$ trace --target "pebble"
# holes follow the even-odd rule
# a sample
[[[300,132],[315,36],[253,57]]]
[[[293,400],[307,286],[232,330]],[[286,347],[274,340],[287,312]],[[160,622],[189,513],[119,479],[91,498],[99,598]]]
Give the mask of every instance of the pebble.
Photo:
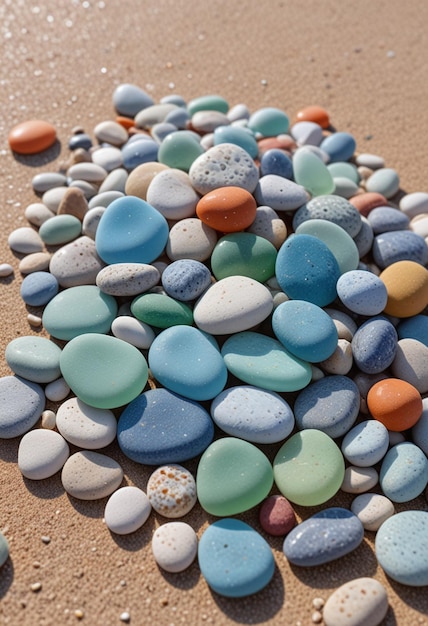
[[[376,154],[368,153],[361,153],[356,156],[355,161],[358,166],[364,166],[369,168],[373,170],[383,168],[385,164],[384,158]]]
[[[160,172],[170,169],[165,165],[155,161],[153,162],[143,163],[134,168],[129,174],[126,181],[124,190],[127,196],[135,196],[144,200],[146,200],[147,192],[149,186],[154,177],[158,175]]]
[[[61,373],[75,395],[85,403],[98,408],[109,409],[120,407],[130,402],[139,395],[146,385],[148,378],[148,367],[145,358],[137,348],[117,338],[101,334],[87,333],[74,338],[66,344],[62,351],[60,362]]]
[[[360,395],[360,411],[366,415],[370,413],[367,406],[367,395],[370,388],[377,382],[381,380],[385,380],[388,376],[382,372],[378,374],[366,374],[362,372],[358,372],[353,378],[359,389]]]
[[[388,294],[387,289],[383,281],[378,277],[370,272],[362,270],[355,269],[344,273],[339,278],[336,285],[338,296],[342,303],[353,313],[364,316],[375,316],[381,313],[384,309],[387,303]]]
[[[334,178],[346,179],[356,185],[357,187],[360,182],[360,175],[357,168],[353,163],[345,162],[333,162],[327,166],[329,171]]]
[[[384,269],[389,266],[400,261],[413,261],[424,266],[428,263],[428,246],[424,238],[410,230],[398,230],[387,232],[375,236],[372,248],[373,259],[380,269]]]
[[[149,129],[157,124],[165,122],[167,116],[178,108],[176,104],[163,102],[165,103],[154,104],[145,107],[135,115],[134,122],[136,127],[142,129]]]
[[[313,150],[309,150],[309,145],[295,152],[293,158],[293,170],[295,182],[300,185],[314,197],[321,196],[334,193],[335,188],[335,184],[332,176],[325,164]]]
[[[133,401],[121,412],[118,423],[117,432],[118,443],[123,453],[135,462],[147,465],[158,465],[174,463],[181,463],[202,453],[212,441],[214,434],[214,426],[209,414],[201,404],[178,395],[164,388],[158,388],[145,391]]]
[[[367,219],[363,216],[361,216],[361,228],[358,234],[354,238],[354,242],[356,245],[361,259],[367,255],[371,250],[374,238],[373,230],[370,225]]]
[[[45,337],[31,335],[18,337],[9,342],[6,347],[5,354],[5,359],[9,367],[16,375],[36,383],[48,383],[61,376],[60,365],[61,348]]]
[[[384,283],[387,289],[388,297],[387,303],[384,311],[386,314],[401,318],[409,318],[415,315],[422,313],[428,304],[428,270],[418,263],[410,260],[404,260],[392,264],[382,271],[379,277]]]
[[[295,230],[296,235],[304,234],[314,236],[324,242],[336,258],[341,274],[357,269],[359,262],[359,251],[356,244],[350,235],[340,226],[332,222],[326,220],[314,218],[303,222]]]
[[[199,194],[193,189],[189,176],[186,172],[174,168],[170,168],[160,172],[153,178],[148,187],[146,197],[148,203],[159,211],[166,219],[175,220],[179,220],[195,216],[197,204],[200,198]]]
[[[23,254],[28,254],[42,252],[44,248],[43,241],[37,231],[30,227],[19,227],[10,233],[8,237],[8,245],[12,251]]]
[[[409,218],[402,212],[394,208],[384,206],[386,207],[377,207],[372,210],[367,217],[375,235],[381,234],[387,232],[399,230],[405,230],[409,228]]]
[[[34,225],[34,226],[38,227],[45,221],[55,215],[55,213],[42,203],[32,203],[27,206],[24,212],[25,217],[29,223]]]
[[[408,510],[399,512],[389,518],[382,524],[377,533],[375,543],[375,551],[378,562],[388,576],[401,584],[416,587],[421,587],[428,584],[428,574],[426,566],[428,559],[428,544],[426,540],[428,525],[428,516],[426,511],[418,510]]]
[[[200,504],[207,513],[220,517],[225,517],[238,514],[248,510],[262,502],[268,495],[273,484],[273,476],[272,467],[268,458],[259,448],[249,442],[233,437],[223,437],[210,444],[203,453],[199,461],[196,478],[197,496]],[[227,474],[228,480],[223,479]]]
[[[299,110],[296,115],[296,120],[300,122],[301,121],[310,121],[316,123],[324,129],[328,129],[330,125],[330,120],[328,112],[322,107],[318,105],[309,105]]]
[[[290,129],[290,134],[300,147],[307,144],[319,146],[323,138],[323,128],[318,124],[311,121],[300,121],[293,124]]]
[[[229,233],[241,231],[250,226],[254,220],[256,215],[256,202],[253,196],[247,190],[234,186],[220,187],[205,194],[198,202],[196,206],[196,215],[203,223],[220,232]]]
[[[18,453],[18,467],[24,477],[33,480],[43,480],[52,476],[61,470],[69,455],[69,447],[65,439],[58,432],[41,428],[28,431],[22,438],[19,444]]]
[[[399,203],[399,207],[401,211],[411,219],[418,215],[428,213],[428,192],[414,192],[405,195],[400,199]]]
[[[354,136],[347,132],[339,131],[326,136],[320,144],[321,149],[325,151],[328,154],[330,163],[337,162],[348,161],[354,154],[356,147],[356,142]]]
[[[383,460],[380,471],[379,478],[380,485],[384,495],[394,502],[401,503],[408,502],[423,493],[428,483],[428,459],[422,450],[412,442],[405,441],[395,445],[388,451]]]
[[[129,534],[134,532],[143,526],[149,517],[151,512],[151,505],[149,499],[143,490],[135,486],[125,486],[118,489],[110,496],[105,507],[104,514],[104,520],[107,527],[110,531],[116,534],[123,535]]]
[[[352,338],[355,333],[357,329],[357,325],[353,318],[348,314],[342,311],[326,307],[325,306],[324,311],[328,313],[332,319],[336,327],[338,334],[339,339],[344,339],[348,341],[352,341]]]
[[[323,620],[326,626],[379,626],[384,619],[388,611],[389,606],[387,593],[385,588],[380,582],[373,578],[365,577],[350,580],[342,585],[331,594],[324,605],[323,612]]]
[[[368,374],[374,374],[382,372],[391,365],[396,355],[398,338],[395,328],[386,318],[380,317],[373,317],[362,324],[355,333],[352,342],[352,350],[355,363],[360,370]]]
[[[346,177],[333,176],[334,188],[334,194],[340,196],[346,199],[353,197],[359,190],[358,185]]]
[[[45,271],[37,271],[31,273],[22,280],[20,291],[20,295],[25,303],[31,306],[42,306],[47,304],[58,293],[59,287],[57,279],[51,274]]]
[[[396,378],[400,378],[414,386],[422,395],[428,392],[428,347],[418,340],[407,338],[398,341],[397,348],[397,352],[391,367],[391,372]]]
[[[364,468],[353,466],[348,466],[345,471],[344,479],[341,486],[341,490],[347,493],[360,494],[368,491],[377,485],[379,478],[378,473],[375,468],[371,467]]]
[[[154,104],[153,100],[149,94],[139,87],[133,84],[123,83],[116,87],[113,94],[113,105],[117,113],[124,116],[128,116],[132,118],[140,111]]]
[[[57,209],[57,215],[69,215],[75,217],[81,222],[82,222],[88,210],[88,202],[83,192],[78,188],[70,187],[61,200]]]
[[[400,180],[397,172],[393,169],[384,167],[376,170],[366,181],[366,188],[367,192],[376,192],[381,194],[388,199],[392,198],[398,191],[400,187]]]
[[[54,430],[56,426],[56,415],[54,411],[50,410],[44,410],[41,416],[41,428],[45,429]]]
[[[254,191],[254,196],[259,206],[268,206],[276,211],[294,211],[300,207],[307,201],[308,197],[304,186],[277,174],[266,174],[260,178]]]
[[[260,160],[260,173],[261,177],[268,175],[276,175],[291,180],[294,178],[292,159],[287,155],[286,151],[278,148],[273,148],[262,153]]]
[[[416,315],[406,319],[400,320],[397,326],[397,329],[399,340],[406,339],[414,339],[422,343],[428,347],[428,316],[421,314]]]
[[[24,275],[33,273],[34,272],[44,272],[48,270],[51,257],[50,253],[44,252],[38,252],[29,254],[23,257],[19,263],[19,271]]]
[[[89,150],[92,148],[93,144],[91,137],[87,133],[79,132],[79,133],[72,135],[69,140],[68,145],[69,150],[73,151],[80,150]]]
[[[238,232],[225,235],[219,239],[211,255],[211,269],[216,279],[219,280],[228,276],[246,276],[254,279],[261,283],[265,282],[274,275],[277,252],[272,243],[261,237],[248,232]]]
[[[113,412],[108,409],[99,409],[88,405],[77,398],[73,397],[62,403],[58,408],[56,416],[56,425],[59,432],[69,443],[84,449],[99,449],[107,446],[116,438],[117,423]]]
[[[99,188],[99,194],[107,192],[114,191],[118,192],[125,193],[125,189],[128,177],[128,172],[123,168],[120,167],[110,172],[109,172],[107,176],[102,183]]]
[[[200,142],[198,137],[186,130],[178,130],[168,134],[163,140],[159,147],[157,156],[157,160],[171,168],[175,168],[188,173],[192,165],[197,158],[204,154],[204,149]]]
[[[280,442],[287,438],[293,430],[295,421],[292,410],[288,402],[277,393],[249,385],[241,385],[225,389],[212,400],[210,410],[213,421],[224,433],[233,437],[237,437],[253,443],[267,444]]]
[[[67,171],[67,177],[73,181],[83,181],[100,185],[107,176],[107,171],[101,166],[91,162],[82,162],[80,163],[76,163],[70,166]]]
[[[422,401],[423,407],[423,411],[421,416],[414,426],[412,427],[411,432],[413,442],[420,448],[428,455],[428,398],[424,398]]]
[[[158,467],[150,476],[147,483],[147,495],[151,505],[156,512],[167,518],[177,518],[182,517],[191,511],[197,502],[196,489],[196,482],[191,472],[181,465],[173,464]]]
[[[365,467],[371,467],[375,465],[385,456],[389,446],[389,437],[387,428],[378,420],[371,419],[360,422],[345,434],[341,446],[342,452],[346,460],[354,466]]]
[[[394,515],[395,511],[393,503],[385,495],[374,493],[366,493],[358,496],[351,502],[351,510],[360,520],[363,525],[365,530],[376,532],[385,520]]]
[[[225,143],[230,143],[238,145],[246,151],[254,160],[258,155],[259,148],[253,133],[246,128],[242,128],[238,126],[234,126],[228,125],[229,121],[227,119],[227,124],[217,126],[213,131],[213,144],[217,145]]]
[[[353,238],[358,235],[361,228],[361,216],[355,207],[347,200],[335,195],[327,194],[311,199],[296,211],[293,217],[293,227],[295,231],[302,222],[312,219],[322,219],[330,221],[341,227]]]
[[[114,319],[111,325],[111,331],[114,336],[129,343],[137,348],[145,350],[149,349],[155,338],[155,333],[151,326],[148,325],[132,316],[126,315],[120,315]]]
[[[357,516],[347,509],[340,507],[329,507],[315,514],[298,524],[285,538],[283,546],[283,551],[288,561],[293,564],[302,567],[312,567],[322,565],[343,557],[358,548],[364,537],[364,528]]]
[[[114,146],[120,146],[126,142],[128,138],[128,133],[124,127],[118,123],[112,120],[107,120],[97,124],[94,129],[94,134],[99,143],[106,143],[111,144]]]
[[[161,282],[163,287],[168,295],[177,300],[187,302],[197,299],[211,284],[211,273],[207,267],[201,262],[191,259],[183,259],[172,262],[167,266],[162,274]]]
[[[8,136],[8,142],[11,150],[19,154],[26,155],[30,155],[39,153],[51,147],[56,142],[56,131],[53,125],[46,121],[34,119],[22,122],[12,128]]]
[[[123,478],[123,471],[120,465],[112,458],[98,452],[83,450],[71,455],[64,464],[61,475],[62,484],[66,492],[73,497],[82,500],[95,500],[104,498],[116,491],[122,482]]]
[[[67,182],[66,176],[63,174],[55,172],[43,172],[35,175],[32,179],[32,187],[35,192],[43,194],[45,192],[49,189],[59,186],[64,186]]]
[[[98,148],[92,152],[92,162],[100,166],[109,173],[115,169],[123,165],[123,156],[122,152],[119,148],[110,146]]]
[[[81,236],[75,240],[61,247],[52,255],[49,266],[49,270],[57,279],[61,287],[67,288],[82,285],[93,285],[99,272],[105,265],[101,258],[97,254],[95,242],[87,236]]]
[[[281,134],[288,132],[289,126],[289,119],[286,113],[280,109],[273,107],[263,107],[252,113],[248,121],[248,127],[255,133],[257,133],[264,137],[275,137]]]
[[[96,231],[101,217],[105,211],[106,207],[95,207],[88,210],[83,219],[82,224],[82,234],[88,237],[94,241],[96,236]]]
[[[68,192],[70,187],[64,186],[59,187],[51,188],[44,193],[42,197],[42,202],[46,207],[49,210],[56,215],[61,202],[64,197]]]
[[[273,209],[269,206],[258,206],[256,210],[256,215],[255,219],[250,226],[246,229],[248,233],[251,233],[264,238],[268,241],[278,250],[284,242],[287,236],[287,227],[285,223]]]
[[[393,431],[401,432],[413,427],[417,422],[422,414],[423,406],[420,394],[416,388],[406,381],[396,378],[386,378],[375,383],[369,390],[367,396],[367,406],[373,418],[382,422],[387,429]]]
[[[160,277],[159,271],[150,264],[142,263],[115,263],[105,267],[97,274],[96,281],[96,285],[103,293],[121,297],[130,296],[135,296],[149,290],[158,284]]]
[[[344,478],[345,464],[340,449],[332,439],[320,430],[312,429],[305,429],[292,435],[281,447],[274,458],[273,469],[275,482],[279,490],[290,502],[302,506],[316,506],[325,502],[335,495],[341,486]]]
[[[198,541],[196,533],[190,525],[184,522],[175,521],[163,524],[157,528],[152,537],[152,551],[154,559],[161,569],[168,572],[173,573],[181,572],[189,568],[197,556],[198,548]]]
[[[7,560],[9,556],[9,545],[7,540],[5,536],[0,531],[0,567],[4,565]]]
[[[45,407],[45,396],[42,387],[38,384],[17,376],[5,376],[0,379],[0,397],[2,409],[0,416],[0,438],[5,439],[17,437],[24,434],[32,428],[38,421]]]
[[[164,329],[176,326],[185,325],[193,325],[193,316],[191,307],[187,304],[179,301],[163,293],[158,293],[152,292],[139,295],[132,302],[131,307],[131,311],[134,316],[141,321],[152,326],[160,329]]]
[[[295,513],[290,503],[283,495],[272,495],[264,500],[259,510],[259,522],[265,532],[273,536],[283,536],[288,534],[297,522]]]
[[[65,244],[77,238],[81,233],[81,223],[79,219],[73,215],[64,214],[60,215],[57,215],[45,221],[39,228],[39,235],[44,243],[44,244],[53,246]]]
[[[232,518],[226,518],[214,522],[204,531],[199,541],[198,556],[199,565],[202,575],[209,586],[214,592],[222,596],[237,598],[249,596],[265,588],[271,580],[275,571],[275,563],[272,551],[269,545],[261,535],[249,525],[240,520]],[[241,567],[244,562],[246,567]]]
[[[318,363],[319,366],[325,374],[346,375],[352,369],[353,361],[351,343],[344,339],[339,339],[335,350],[330,357]]]
[[[218,236],[216,231],[202,222],[199,218],[186,218],[175,223],[170,230],[168,240],[166,246],[166,253],[171,261],[175,261],[181,259],[192,259],[202,262],[208,259],[217,242]]]

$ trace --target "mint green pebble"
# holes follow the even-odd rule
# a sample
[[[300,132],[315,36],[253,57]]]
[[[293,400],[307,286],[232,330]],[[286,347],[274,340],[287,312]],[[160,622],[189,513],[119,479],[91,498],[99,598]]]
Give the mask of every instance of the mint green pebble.
[[[336,494],[342,484],[345,473],[345,465],[343,456],[340,449],[332,439],[323,432],[315,429],[307,429],[296,433],[285,442],[277,453],[273,463],[273,469],[275,482],[282,495],[295,504],[302,506],[316,506],[324,503]]]
[[[335,187],[334,194],[342,197],[348,199],[358,194],[359,189],[358,185],[353,182],[349,178],[337,176],[338,177],[333,177]]]
[[[7,540],[5,536],[1,533],[0,534],[0,567],[7,561],[9,554],[9,545]]]
[[[84,333],[108,333],[116,316],[118,307],[115,297],[102,292],[98,287],[91,285],[82,285],[65,289],[52,299],[45,308],[42,317],[43,326],[47,332],[55,338],[68,341]]]
[[[312,235],[325,243],[336,259],[341,273],[357,269],[359,262],[359,251],[354,241],[348,233],[340,226],[327,220],[319,219],[309,219],[299,225],[295,231],[296,234],[301,234]]]
[[[154,327],[164,329],[178,325],[193,325],[193,313],[191,308],[186,304],[164,294],[154,293],[146,293],[136,297],[132,302],[131,307],[132,314],[139,320]]]
[[[248,126],[254,133],[258,133],[264,137],[272,137],[281,134],[287,133],[289,129],[289,119],[286,113],[280,109],[273,107],[264,107],[254,112],[250,117],[248,122]]]
[[[333,178],[337,177],[342,178],[346,178],[353,182],[354,184],[358,185],[360,181],[360,175],[357,168],[354,164],[347,162],[335,162],[327,165],[327,168]]]
[[[269,493],[273,484],[273,475],[271,463],[264,453],[254,445],[246,441],[232,437],[226,437],[213,442],[203,453],[199,462],[196,478],[197,495],[202,508],[211,515],[222,517],[238,514],[248,510],[259,504]]]
[[[46,245],[59,245],[67,243],[75,239],[80,236],[82,225],[79,219],[73,215],[65,214],[55,215],[44,222],[39,229],[39,234],[41,238]]]
[[[193,99],[188,103],[187,108],[190,117],[192,117],[196,112],[201,111],[209,110],[214,111],[218,111],[225,114],[229,111],[229,105],[227,101],[222,97],[215,94],[198,97]]]
[[[36,336],[24,336],[12,340],[7,346],[5,352],[5,358],[8,365],[15,374],[30,381],[38,383],[48,383],[53,381],[61,376],[60,363],[61,349],[55,344],[47,338]]]
[[[263,334],[251,331],[243,331],[229,337],[223,345],[221,351],[224,361],[229,372],[244,382],[272,391],[281,392],[290,392],[302,389],[308,385],[312,377],[312,371],[310,365],[294,356],[286,350],[279,341]]]
[[[168,167],[177,169],[188,172],[194,160],[206,151],[192,134],[187,131],[178,131],[169,134],[166,136],[159,147],[157,160]]]
[[[219,239],[212,253],[211,260],[211,268],[214,275],[217,280],[230,276],[237,275],[246,276],[254,279],[262,283],[266,282],[270,278],[275,274],[275,266],[277,251],[271,242],[263,237],[247,232],[240,232],[228,234]]]
[[[148,379],[148,368],[146,360],[140,351],[129,343],[108,335],[89,333],[77,337],[68,342],[64,348],[61,355],[60,364],[62,375],[73,392],[80,400],[93,407],[104,409],[113,409],[127,404],[133,400],[143,391]]]
[[[293,159],[294,181],[302,186],[313,196],[327,195],[334,193],[335,185],[332,176],[327,167],[319,157],[309,150],[303,149],[299,149],[294,155]]]
[[[389,199],[397,193],[400,187],[400,181],[398,173],[393,168],[380,168],[373,173],[366,181],[366,190],[369,192],[376,192],[382,194],[385,198]]]

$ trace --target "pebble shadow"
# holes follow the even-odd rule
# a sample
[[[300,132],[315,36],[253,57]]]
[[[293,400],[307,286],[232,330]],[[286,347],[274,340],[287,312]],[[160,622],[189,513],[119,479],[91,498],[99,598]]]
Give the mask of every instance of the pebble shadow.
[[[14,567],[13,562],[10,555],[7,560],[1,568],[0,585],[0,598],[3,598],[6,594],[11,586],[14,578]]]
[[[64,489],[61,482],[60,473],[58,472],[57,474],[44,480],[31,480],[23,477],[23,479],[25,486],[30,493],[36,497],[42,499],[54,499],[64,495]]]
[[[39,153],[32,155],[23,155],[13,152],[12,153],[15,160],[21,164],[28,167],[40,167],[55,160],[59,157],[62,148],[60,140],[56,140],[54,144],[49,148]]]
[[[0,439],[0,459],[7,463],[12,463],[16,464],[18,459],[18,449],[20,441],[20,438],[6,439]]]
[[[152,536],[155,529],[154,520],[153,516],[150,516],[149,518],[141,528],[134,532],[126,535],[120,535],[110,532],[110,537],[118,547],[129,552],[136,552],[146,547],[151,541]]]
[[[387,576],[388,581],[395,593],[399,596],[402,601],[413,609],[423,614],[428,616],[428,594],[425,587],[415,587],[404,585],[393,580]]]
[[[182,572],[177,573],[173,573],[167,572],[158,567],[159,572],[163,577],[169,584],[177,589],[182,590],[188,590],[196,586],[199,581],[201,577],[200,571],[196,559],[193,564],[189,568]]]

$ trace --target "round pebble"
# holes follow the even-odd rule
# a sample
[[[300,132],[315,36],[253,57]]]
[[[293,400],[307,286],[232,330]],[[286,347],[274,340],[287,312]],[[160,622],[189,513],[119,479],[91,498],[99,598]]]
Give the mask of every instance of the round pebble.
[[[395,316],[401,318],[407,318],[422,313],[428,305],[428,270],[418,263],[410,260],[399,261],[390,265],[382,271],[379,277],[384,283],[386,287],[388,295],[387,303],[384,312],[389,315]]]
[[[59,406],[56,416],[56,425],[60,434],[71,444],[87,449],[97,449],[105,447],[111,443],[116,437],[117,422],[113,412],[108,409],[101,409],[89,406],[75,397],[67,400]]]
[[[295,513],[291,505],[285,497],[281,495],[273,495],[266,498],[262,504],[259,511],[259,522],[265,532],[274,536],[284,536],[290,532],[297,522]]]
[[[196,214],[202,222],[214,229],[223,232],[235,232],[243,230],[252,224],[256,215],[256,203],[251,193],[245,189],[235,186],[229,186],[227,187],[218,187],[214,190],[207,192],[198,202],[196,206]]]
[[[358,496],[351,502],[351,510],[360,520],[366,530],[376,532],[385,520],[395,514],[394,504],[387,497],[381,494],[371,493],[366,493]]]
[[[428,483],[428,459],[422,450],[413,443],[406,441],[395,445],[388,451],[383,460],[380,471],[379,478],[380,485],[385,496],[394,502],[400,503],[409,501],[417,497],[423,493]],[[408,470],[411,466],[411,472]]]
[[[1,263],[0,266],[0,278],[5,278],[12,275],[14,270],[13,271],[13,267],[10,264],[6,263]]]
[[[264,238],[247,232],[236,232],[238,233],[227,234],[219,239],[211,255],[211,269],[216,279],[219,280],[228,276],[247,276],[263,283],[273,276],[275,272],[275,264],[277,252],[274,246]]]
[[[380,582],[373,578],[365,577],[350,580],[342,585],[331,594],[327,600],[323,608],[323,620],[326,626],[379,626],[384,619],[388,611],[389,606],[387,593],[385,588]]]
[[[190,471],[180,465],[174,464],[160,466],[150,475],[147,485],[147,495],[151,505],[156,512],[168,518],[179,518],[189,513],[196,503],[197,499],[196,492],[196,483],[194,478]]]
[[[42,271],[35,271],[26,276],[21,283],[20,294],[24,302],[29,305],[37,307],[46,305],[58,292],[59,286],[57,279],[53,275],[48,272]]]
[[[152,551],[155,561],[162,569],[168,572],[175,573],[181,572],[190,567],[197,555],[198,549],[198,541],[196,533],[190,525],[184,522],[179,522],[168,522],[157,528],[152,537]]]
[[[349,133],[340,131],[331,134],[324,138],[320,145],[320,146],[329,156],[330,162],[340,162],[349,160],[354,154],[356,147],[356,142],[354,137]]]
[[[422,414],[423,406],[420,394],[416,388],[406,381],[395,378],[387,378],[375,383],[370,389],[367,396],[367,406],[373,418],[383,423],[385,427],[389,430],[401,432],[413,427],[417,422]]]
[[[355,363],[360,370],[368,374],[374,374],[382,372],[391,365],[396,355],[398,338],[395,328],[386,318],[378,317],[373,317],[362,324],[354,335],[352,342],[352,350]]]
[[[93,285],[99,272],[105,265],[101,258],[97,254],[95,242],[87,236],[82,236],[58,249],[52,256],[49,267],[49,271],[56,277],[61,287],[72,287],[82,285]]]
[[[206,260],[210,257],[211,253],[214,248],[218,238],[218,232],[205,224],[198,218],[187,218],[174,224],[170,230],[168,241],[166,247],[166,253],[171,261],[182,259],[193,259],[201,262]]]
[[[172,262],[168,265],[162,274],[161,282],[163,287],[168,295],[180,301],[189,301],[194,300],[200,296],[211,285],[211,274],[208,268],[202,263],[193,259],[183,259]]]
[[[148,519],[151,512],[151,504],[145,492],[137,487],[133,486],[126,486],[118,489],[108,499],[104,512],[104,520],[108,529],[115,534],[124,535],[132,533],[142,527]]]
[[[119,464],[113,459],[103,454],[92,451],[83,450],[73,454],[68,458],[63,467],[61,475],[62,484],[66,492],[73,497],[82,500],[95,500],[104,498],[111,495],[121,484],[123,477],[123,471]]]
[[[61,348],[46,338],[35,336],[23,336],[12,340],[7,346],[5,352],[5,358],[8,365],[15,374],[30,381],[38,383],[48,383],[56,379],[61,375],[60,366]]]
[[[43,480],[52,476],[61,470],[69,455],[69,446],[63,437],[54,430],[40,429],[36,429],[26,433],[21,439],[18,450],[18,467],[23,475],[27,478],[33,480]]]
[[[53,125],[46,121],[34,119],[22,122],[11,129],[8,136],[8,142],[11,150],[19,154],[28,155],[36,154],[49,148],[56,142],[56,131]]]
[[[148,203],[155,208],[167,219],[178,220],[187,218],[195,215],[196,207],[200,197],[193,188],[189,177],[187,173],[177,169],[171,168],[160,172],[153,178],[148,187],[146,199]]]
[[[387,428],[379,420],[366,420],[359,423],[346,433],[341,445],[342,452],[346,460],[353,465],[361,467],[369,467],[373,466],[381,460],[385,455],[389,446],[389,437]]]
[[[351,312],[366,316],[374,316],[380,314],[384,309],[387,303],[388,296],[386,287],[383,281],[378,277],[370,272],[356,269],[345,273],[340,276],[336,286],[339,299]]]

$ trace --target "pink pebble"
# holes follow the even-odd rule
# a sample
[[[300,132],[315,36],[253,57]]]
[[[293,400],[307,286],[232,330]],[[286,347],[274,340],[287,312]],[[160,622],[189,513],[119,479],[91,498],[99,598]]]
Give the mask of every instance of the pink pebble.
[[[275,536],[280,536],[288,534],[295,525],[296,521],[295,513],[289,501],[283,495],[273,495],[264,500],[259,511],[259,520],[262,527],[265,532]]]

